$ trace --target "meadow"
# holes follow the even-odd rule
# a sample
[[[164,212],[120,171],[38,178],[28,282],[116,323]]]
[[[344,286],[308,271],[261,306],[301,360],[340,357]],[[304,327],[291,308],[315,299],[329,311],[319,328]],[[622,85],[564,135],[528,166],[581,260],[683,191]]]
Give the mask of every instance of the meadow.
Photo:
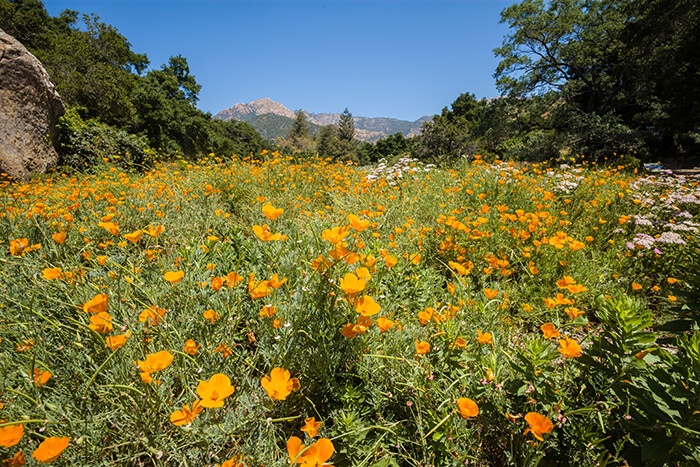
[[[447,169],[405,159],[364,168],[322,159],[299,160],[265,151],[258,156],[161,161],[146,171],[127,170],[114,158],[90,174],[55,173],[24,183],[4,181],[0,199],[0,459],[12,466],[50,462],[65,465],[275,466],[288,464],[349,466],[508,465],[696,465],[700,460],[700,299],[700,192],[698,178],[648,173],[624,165],[566,164],[517,164],[474,157]]]

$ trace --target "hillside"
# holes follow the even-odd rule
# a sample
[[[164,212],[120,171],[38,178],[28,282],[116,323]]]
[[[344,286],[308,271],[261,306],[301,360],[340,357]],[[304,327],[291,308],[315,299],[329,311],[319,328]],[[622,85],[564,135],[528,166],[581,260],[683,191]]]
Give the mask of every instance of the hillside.
[[[279,136],[285,136],[290,128],[295,112],[268,98],[264,98],[248,103],[240,103],[219,112],[213,118],[225,120],[233,119],[248,122],[266,139],[271,140]],[[375,142],[380,139],[396,133],[401,133],[405,136],[414,136],[419,133],[423,122],[428,120],[432,117],[425,116],[413,122],[399,119],[383,117],[372,118],[368,117],[354,117],[356,136],[360,141]],[[311,113],[304,110],[311,124],[312,133],[317,132],[320,127],[329,124],[337,124],[340,118],[341,113]]]

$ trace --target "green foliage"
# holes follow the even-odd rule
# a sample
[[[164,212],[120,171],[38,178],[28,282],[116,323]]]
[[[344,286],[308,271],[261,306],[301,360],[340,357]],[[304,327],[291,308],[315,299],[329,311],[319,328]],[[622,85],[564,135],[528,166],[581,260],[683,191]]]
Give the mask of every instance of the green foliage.
[[[596,159],[602,159],[616,153],[635,151],[641,157],[653,153],[667,156],[699,152],[696,136],[700,129],[698,85],[700,81],[697,54],[690,50],[697,46],[700,15],[692,1],[677,2],[661,0],[640,3],[627,0],[566,0],[560,1],[524,0],[503,10],[500,20],[513,30],[495,51],[501,60],[495,74],[499,89],[510,96],[523,97],[556,92],[563,102],[549,115],[550,123],[565,139],[561,142],[572,151]]]
[[[76,170],[85,171],[109,161],[122,167],[143,168],[153,163],[153,151],[149,147],[145,138],[132,135],[121,129],[102,123],[95,119],[83,120],[78,108],[70,107],[60,119],[57,127],[58,133],[58,148],[61,158],[60,163]]]

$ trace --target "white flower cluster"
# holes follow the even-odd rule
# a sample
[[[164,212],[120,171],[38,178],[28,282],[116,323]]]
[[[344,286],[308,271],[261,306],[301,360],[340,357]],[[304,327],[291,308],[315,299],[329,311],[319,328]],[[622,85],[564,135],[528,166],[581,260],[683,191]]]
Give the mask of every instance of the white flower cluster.
[[[383,159],[379,161],[378,165],[365,177],[369,181],[386,180],[389,185],[394,185],[397,179],[402,179],[405,174],[420,172],[429,172],[436,167],[434,164],[424,164],[418,160],[407,157],[402,157],[393,165],[389,166],[387,161]]]

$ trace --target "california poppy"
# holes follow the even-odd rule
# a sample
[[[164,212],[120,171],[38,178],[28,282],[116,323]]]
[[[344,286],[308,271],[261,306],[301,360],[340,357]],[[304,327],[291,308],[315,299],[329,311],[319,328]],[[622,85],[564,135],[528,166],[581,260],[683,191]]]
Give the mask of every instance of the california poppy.
[[[191,411],[188,405],[185,405],[182,410],[178,410],[172,413],[170,417],[170,421],[177,426],[187,425],[191,425],[198,414],[201,412],[202,408],[198,399],[193,403]]]
[[[461,417],[467,419],[465,418],[475,417],[478,415],[479,411],[478,405],[472,400],[468,398],[459,398],[457,402]]]
[[[535,438],[541,441],[544,441],[542,434],[549,433],[553,430],[553,424],[549,418],[545,416],[535,412],[529,412],[524,417],[530,427],[525,431],[525,435],[529,432],[533,434]]]
[[[554,324],[550,322],[544,324],[539,328],[542,330],[544,338],[547,339],[559,338],[561,334],[560,333],[556,328]]]
[[[268,203],[262,207],[262,211],[265,216],[270,220],[274,220],[281,215],[284,211],[284,210],[280,208],[276,208],[270,204]]]
[[[559,351],[563,356],[567,358],[571,358],[580,357],[582,354],[582,349],[580,345],[573,339],[569,338],[568,336],[564,336],[564,338],[558,341],[560,345]]]
[[[108,308],[108,296],[105,294],[98,294],[91,299],[83,305],[83,312],[95,313],[106,312]]]
[[[276,367],[271,372],[270,376],[266,376],[261,379],[261,384],[266,391],[269,397],[275,400],[285,400],[286,398],[291,392],[296,391],[300,388],[300,384],[297,378],[290,378],[290,372],[282,368]]]
[[[24,426],[20,423],[21,424],[9,425],[4,427],[0,427],[0,446],[7,448],[11,447],[17,444],[24,435]]]
[[[197,388],[197,393],[202,400],[200,404],[202,407],[211,408],[222,407],[224,404],[224,400],[232,394],[235,389],[231,384],[230,380],[226,375],[220,374],[215,374],[207,381],[200,381]]]
[[[327,438],[323,438],[312,444],[306,450],[299,437],[291,437],[287,443],[288,454],[291,462],[296,464],[300,464],[304,467],[315,467],[324,465],[332,456],[334,452],[334,447],[331,441]]]
[[[306,432],[312,438],[318,436],[318,429],[322,423],[321,421],[316,422],[315,417],[305,418],[305,425],[300,430]]]
[[[420,341],[420,342],[417,341],[415,345],[417,353],[422,355],[427,353],[431,350],[430,345],[430,344],[424,341]]]
[[[355,310],[363,316],[372,316],[379,313],[382,307],[377,303],[374,300],[371,296],[365,295],[355,300],[354,304]]]
[[[184,276],[184,272],[182,271],[167,271],[164,275],[165,280],[173,284],[175,284],[179,282]]]
[[[196,344],[195,340],[189,339],[185,342],[184,348],[184,352],[190,355],[196,355],[201,344]]]
[[[128,338],[131,336],[131,331],[127,331],[126,333],[118,335],[112,336],[106,338],[106,346],[112,350],[116,350],[123,346]]]
[[[61,437],[61,438],[52,436],[52,437],[47,438],[39,444],[38,448],[32,453],[32,457],[41,463],[47,463],[55,461],[66,448],[70,441],[70,437]]]
[[[492,334],[488,332],[484,333],[483,334],[481,330],[477,330],[477,341],[482,344],[492,344]]]

